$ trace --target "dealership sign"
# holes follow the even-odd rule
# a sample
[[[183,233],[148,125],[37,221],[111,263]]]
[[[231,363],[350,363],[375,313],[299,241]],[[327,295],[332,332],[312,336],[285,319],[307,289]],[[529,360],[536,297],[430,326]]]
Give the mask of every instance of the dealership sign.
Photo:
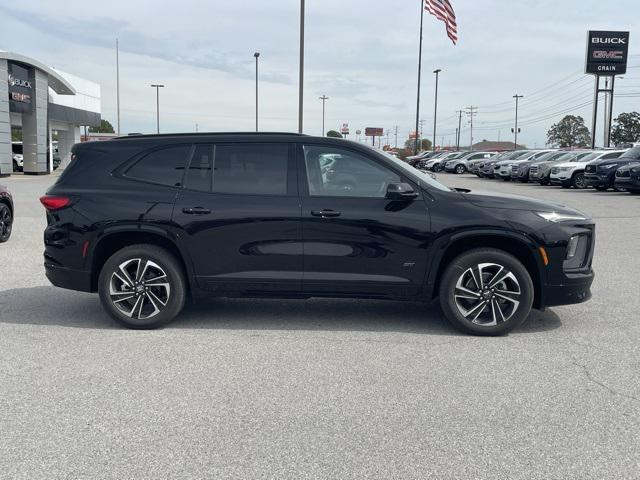
[[[604,76],[620,75],[626,73],[629,42],[629,32],[609,31],[589,31],[587,41],[586,66],[586,73]]]
[[[27,113],[31,112],[32,106],[32,93],[33,87],[30,73],[30,69],[16,63],[8,62],[8,76],[9,104],[11,112],[23,113]]]

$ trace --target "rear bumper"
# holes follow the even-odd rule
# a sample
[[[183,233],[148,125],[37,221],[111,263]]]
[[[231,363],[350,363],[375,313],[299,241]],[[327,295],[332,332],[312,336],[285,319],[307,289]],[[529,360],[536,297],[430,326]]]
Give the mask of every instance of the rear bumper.
[[[544,302],[544,307],[575,304],[587,301],[591,298],[591,286],[595,276],[593,270],[585,273],[568,275],[563,284],[559,285],[547,285],[545,289]]]
[[[87,271],[76,270],[54,265],[45,261],[45,274],[53,286],[67,289],[86,292],[91,292],[91,274]]]

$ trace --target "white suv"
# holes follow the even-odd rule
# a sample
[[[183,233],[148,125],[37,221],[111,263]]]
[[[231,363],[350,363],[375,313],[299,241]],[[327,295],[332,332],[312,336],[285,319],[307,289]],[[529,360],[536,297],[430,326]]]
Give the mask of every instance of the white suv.
[[[592,152],[588,155],[577,158],[568,162],[558,163],[551,168],[550,181],[550,185],[559,185],[565,188],[573,187],[579,189],[583,189],[587,187],[584,174],[586,164],[592,161],[603,159],[614,159],[619,157],[627,150],[599,150]]]
[[[526,161],[535,160],[545,154],[554,150],[529,150],[525,151],[514,159],[512,160],[507,160],[496,163],[494,167],[494,178],[501,178],[506,181],[511,180],[511,174],[513,166],[517,166],[521,163]]]

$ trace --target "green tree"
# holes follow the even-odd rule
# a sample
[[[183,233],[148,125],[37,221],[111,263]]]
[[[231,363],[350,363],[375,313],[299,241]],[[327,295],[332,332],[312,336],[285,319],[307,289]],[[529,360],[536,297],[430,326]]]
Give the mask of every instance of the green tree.
[[[89,131],[93,133],[115,133],[114,127],[112,125],[108,120],[102,119],[99,127],[91,127],[90,126]]]
[[[432,149],[432,142],[429,140],[424,138],[419,142],[419,146],[418,150],[421,151],[427,150],[427,151]],[[409,139],[405,141],[405,148],[411,150],[412,152],[415,146],[415,139]]]
[[[628,143],[632,143],[640,141],[640,113],[636,112],[632,112],[628,113],[621,113],[614,121],[611,134],[611,140],[614,145],[622,145]]]
[[[327,137],[339,138],[343,138],[342,134],[335,130],[329,130],[326,134]]]
[[[553,146],[562,148],[581,147],[587,147],[590,143],[590,130],[585,126],[584,119],[580,116],[568,115],[552,126],[547,133],[547,143]]]

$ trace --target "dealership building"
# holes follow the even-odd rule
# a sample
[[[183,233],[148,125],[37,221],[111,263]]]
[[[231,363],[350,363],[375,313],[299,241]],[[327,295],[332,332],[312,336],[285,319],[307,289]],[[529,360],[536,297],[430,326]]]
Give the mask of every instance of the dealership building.
[[[12,129],[22,131],[23,170],[25,174],[46,174],[53,171],[53,141],[56,136],[58,153],[63,166],[69,160],[72,144],[80,142],[80,126],[100,126],[101,110],[100,85],[47,66],[36,60],[19,54],[0,50],[0,73],[7,81],[0,81],[0,176],[13,173]]]

